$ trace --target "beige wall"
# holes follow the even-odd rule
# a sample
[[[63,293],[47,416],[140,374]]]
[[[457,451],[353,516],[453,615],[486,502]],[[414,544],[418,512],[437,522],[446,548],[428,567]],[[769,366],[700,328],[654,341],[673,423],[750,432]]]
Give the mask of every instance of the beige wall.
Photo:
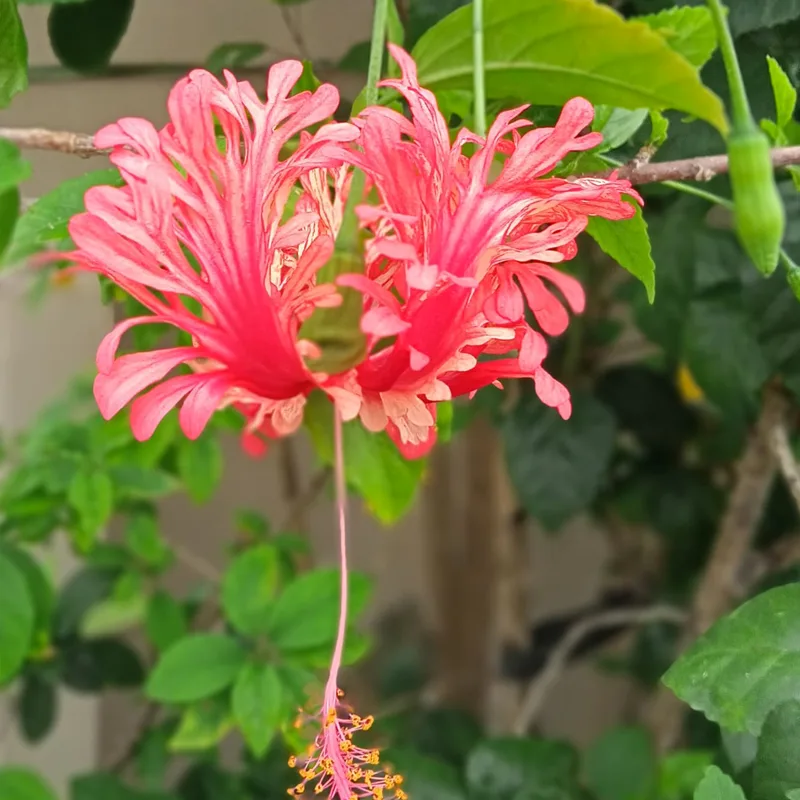
[[[56,394],[73,371],[90,364],[96,344],[111,322],[107,310],[100,306],[91,280],[54,293],[42,308],[30,312],[21,300],[23,277],[0,280],[0,427],[22,427],[45,400]],[[115,57],[115,62],[200,62],[219,42],[263,39],[277,55],[296,51],[278,8],[267,0],[138,0],[129,32]],[[115,80],[69,80],[36,85],[0,114],[0,125],[38,126],[90,132],[122,115],[144,115],[159,123],[165,119],[165,97],[174,77]],[[0,742],[0,762],[32,763],[44,769],[64,793],[66,775],[115,758],[126,745],[136,718],[125,698],[113,697],[100,702],[70,697],[63,705],[59,729],[40,748],[24,748],[11,730]],[[255,463],[245,458],[231,441],[224,486],[209,507],[195,508],[183,498],[166,503],[163,522],[176,542],[218,565],[234,510],[240,506],[258,507],[280,520],[283,510],[275,458]],[[423,614],[429,604],[422,566],[422,519],[416,511],[394,529],[382,529],[354,504],[352,529],[355,566],[368,570],[377,578],[377,605],[373,613],[407,601],[422,602]],[[604,558],[603,540],[584,526],[576,526],[559,538],[535,537],[532,601],[536,616],[592,598]],[[543,713],[544,728],[555,734],[591,738],[617,709],[624,687],[615,679],[597,676],[589,666],[570,671]],[[313,57],[335,59],[353,43],[368,38],[370,0],[315,0],[291,10]],[[23,187],[25,196],[37,196],[63,179],[102,165],[59,154],[31,153],[35,176]],[[23,14],[30,41],[31,63],[40,65],[55,63],[47,42],[45,6],[23,6]],[[331,508],[325,498],[310,512],[311,524],[318,560],[327,561],[334,557]],[[195,578],[187,567],[176,571],[176,585],[184,586]],[[306,450],[303,459],[306,477],[314,468]],[[61,557],[61,570],[69,569],[69,560]],[[350,97],[359,85],[350,78]]]

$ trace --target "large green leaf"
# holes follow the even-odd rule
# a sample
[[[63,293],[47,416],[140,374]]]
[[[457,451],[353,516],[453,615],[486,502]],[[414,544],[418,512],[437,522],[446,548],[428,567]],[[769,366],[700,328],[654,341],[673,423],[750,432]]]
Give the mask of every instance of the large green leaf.
[[[659,33],[675,51],[696,67],[702,67],[710,58],[716,47],[716,35],[713,22],[709,10],[705,7],[693,7],[684,6],[665,9],[658,13],[637,18]]]
[[[21,199],[19,189],[14,186],[0,193],[0,258],[12,238],[13,233],[19,214]]]
[[[722,618],[683,655],[664,676],[664,681],[681,699],[713,721],[730,730],[758,733],[768,713],[783,701],[800,697],[800,616],[796,613],[800,605],[800,584],[790,584],[770,590],[748,601],[726,617]]]
[[[81,469],[74,477],[70,484],[68,491],[68,500],[70,505],[77,513],[81,529],[86,538],[87,543],[92,542],[100,530],[108,521],[112,513],[114,500],[113,485],[108,475],[96,469]]]
[[[415,800],[465,800],[466,794],[457,770],[452,764],[437,759],[409,748],[393,748],[384,753],[384,762],[391,765],[394,771],[402,775],[404,779],[403,789]]]
[[[10,142],[0,139],[0,193],[16,186],[30,177],[31,173],[31,164],[22,158],[19,149]]]
[[[800,0],[760,0],[756,3],[751,0],[727,0],[726,4],[730,11],[730,26],[735,35],[762,28],[771,27],[787,22],[800,16]]]
[[[798,754],[798,743],[800,743],[800,700],[792,700],[778,706],[770,712],[765,721],[759,739],[753,774],[752,800],[785,800],[788,792],[800,790],[800,758]]]
[[[636,215],[630,219],[613,221],[600,217],[591,217],[586,231],[597,243],[603,251],[629,272],[641,281],[647,293],[648,300],[652,303],[655,297],[655,265],[653,261],[647,227],[640,207],[630,200],[636,207]]]
[[[121,179],[116,169],[105,169],[88,173],[79,177],[65,181],[55,189],[37,199],[20,218],[17,224],[9,247],[3,258],[2,265],[12,265],[20,262],[37,252],[47,244],[67,239],[68,235],[67,224],[73,215],[84,209],[84,194],[89,187],[97,185],[121,185]]]
[[[87,0],[81,3],[62,4],[53,6],[48,19],[48,30],[53,51],[64,65],[80,72],[93,72],[103,68],[109,63],[128,26],[134,6],[134,0]]]
[[[177,456],[178,473],[183,482],[190,497],[197,503],[202,503],[210,499],[218,485],[223,473],[223,455],[221,446],[218,440],[211,431],[208,431],[195,440],[184,438],[180,441]]]
[[[22,767],[6,767],[0,769],[0,796],[5,800],[56,800],[56,795],[54,791],[40,775],[33,771]]]
[[[0,547],[0,554],[13,564],[24,578],[35,610],[34,631],[38,634],[44,636],[49,635],[55,604],[55,592],[51,580],[33,556],[26,550],[9,542],[1,542]]]
[[[363,497],[369,509],[384,523],[392,523],[402,517],[411,504],[425,467],[425,459],[409,460],[402,457],[394,444],[385,433],[369,433],[358,419],[344,425],[343,445],[346,477],[348,484]],[[319,457],[327,464],[333,464],[333,405],[320,393],[315,393],[309,398],[305,420]]]
[[[589,394],[573,393],[573,415],[565,422],[554,409],[544,406],[535,396],[526,394],[507,417],[503,429],[506,457],[512,482],[523,504],[530,514],[548,528],[554,530],[590,505],[599,489],[612,453],[616,427],[614,417],[602,403]]]
[[[55,677],[42,670],[33,669],[26,671],[18,701],[17,709],[21,731],[26,741],[34,744],[44,739],[51,730],[56,718],[58,706],[58,694],[56,688]]]
[[[280,563],[276,548],[269,544],[264,544],[248,550],[236,557],[229,566],[224,575],[222,585],[222,604],[227,618],[238,631],[246,635],[254,635],[265,630],[269,622],[269,614],[277,591],[280,574]]]
[[[26,89],[28,84],[27,73],[27,60],[28,54],[27,41],[16,5],[16,0],[0,0],[0,108],[6,107],[14,95]]]
[[[30,647],[34,629],[35,609],[24,575],[4,554],[0,552],[0,686],[16,674],[25,659]]]
[[[536,105],[562,105],[573,96],[584,96],[592,102],[633,109],[644,108],[659,110],[670,108],[683,111],[710,122],[722,132],[728,128],[721,100],[702,84],[696,69],[645,23],[625,20],[611,9],[592,0],[487,0],[485,7],[485,66],[487,90],[491,97],[514,96]],[[421,83],[433,90],[471,88],[473,71],[471,9],[457,9],[425,34],[414,48]]]
[[[225,69],[231,70],[244,65],[266,52],[266,45],[258,42],[232,42],[222,44],[215,48],[207,58],[205,64],[206,69],[212,72],[218,73]]]
[[[287,706],[284,702],[282,683],[276,668],[270,664],[249,664],[241,671],[233,688],[231,701],[234,717],[251,752],[258,758],[263,757],[286,715]]]
[[[568,800],[585,796],[577,783],[578,758],[576,753],[569,745],[551,740],[499,738],[486,740],[478,744],[470,753],[467,759],[465,775],[470,799],[475,800],[517,800],[523,798],[534,800]]]
[[[222,696],[187,708],[182,715],[178,728],[169,741],[169,749],[174,752],[201,751],[211,748],[218,744],[234,726],[234,722],[227,696]]]
[[[335,637],[339,612],[340,579],[338,569],[319,569],[304,574],[292,582],[282,593],[276,602],[269,620],[268,633],[271,639],[278,648],[286,652],[302,651],[332,643]],[[350,572],[349,577],[349,611],[353,618],[362,611],[368,600],[371,587],[369,580],[362,574]]]
[[[731,416],[744,418],[755,405],[758,392],[769,374],[768,364],[757,338],[755,326],[750,323],[743,304],[741,288],[735,285],[695,300],[691,303],[684,333],[683,355],[689,370],[706,397]]]
[[[226,635],[209,633],[190,635],[178,641],[163,654],[150,675],[146,689],[148,696],[157,701],[169,703],[191,703],[211,696],[232,684],[246,660],[246,652],[236,640]]]
[[[694,793],[694,800],[746,800],[744,792],[733,780],[716,766],[712,765],[708,767],[703,778],[698,785]]]
[[[183,606],[170,594],[162,589],[152,595],[148,605],[145,617],[145,629],[150,640],[159,651],[163,652],[188,633],[188,623]]]
[[[585,753],[583,768],[586,785],[598,800],[637,800],[652,796],[658,777],[657,761],[650,737],[644,729],[632,727],[621,727],[610,730],[598,739]]]

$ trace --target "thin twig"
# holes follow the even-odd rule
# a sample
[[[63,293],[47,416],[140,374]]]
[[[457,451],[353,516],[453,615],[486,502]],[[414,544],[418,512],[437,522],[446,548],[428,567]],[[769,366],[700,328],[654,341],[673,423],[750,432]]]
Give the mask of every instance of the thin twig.
[[[691,610],[676,650],[681,653],[731,607],[741,594],[741,571],[752,545],[776,471],[776,466],[771,447],[772,431],[784,422],[788,407],[786,399],[777,386],[769,386],[765,392],[759,418],[749,437],[745,450],[736,467],[736,475],[713,547],[693,598]],[[646,715],[659,752],[666,752],[677,744],[681,736],[686,708],[666,686],[661,685],[655,694]]]
[[[30,149],[49,150],[76,155],[86,158],[99,155],[106,155],[111,151],[95,147],[92,135],[88,134],[65,131],[57,131],[40,128],[15,128],[1,127],[0,132],[0,139],[4,139],[24,148]]]
[[[793,454],[786,422],[783,420],[773,428],[770,434],[770,445],[779,467],[795,502],[800,510],[800,469]]]
[[[635,185],[668,181],[708,181],[720,174],[726,173],[729,168],[728,155],[714,155],[673,161],[642,163],[636,161],[617,170],[619,178],[629,179]],[[771,151],[773,168],[778,168],[800,163],[800,146],[776,148]]]
[[[220,572],[213,564],[189,550],[179,543],[171,542],[170,546],[174,552],[179,562],[185,565],[202,577],[216,584],[220,581],[222,576]]]
[[[648,163],[636,161],[615,169],[619,177],[629,180],[636,185],[668,181],[706,181],[728,171],[728,155],[715,155],[672,161]],[[98,155],[107,155],[109,151],[94,147],[91,135],[64,131],[55,131],[39,128],[5,128],[0,128],[0,138],[8,140],[23,148],[51,150],[88,157]],[[800,163],[800,145],[772,149],[772,165],[777,168]],[[592,173],[580,177],[606,177],[614,170],[607,170],[600,173]]]
[[[304,515],[326,486],[331,476],[331,468],[323,467],[314,474],[304,492],[300,494],[290,508],[279,526],[278,530],[283,532],[296,531],[298,527],[298,519],[302,520]]]
[[[311,57],[303,34],[302,27],[293,16],[291,8],[287,5],[280,5],[280,12],[285,25],[302,59],[310,61]]]
[[[522,737],[531,729],[552,687],[560,678],[569,662],[570,656],[587,635],[599,629],[621,626],[644,625],[659,622],[684,623],[687,613],[676,607],[664,605],[656,605],[642,608],[620,609],[604,611],[596,615],[582,619],[570,628],[556,648],[552,652],[543,669],[528,687],[514,725],[514,733]]]

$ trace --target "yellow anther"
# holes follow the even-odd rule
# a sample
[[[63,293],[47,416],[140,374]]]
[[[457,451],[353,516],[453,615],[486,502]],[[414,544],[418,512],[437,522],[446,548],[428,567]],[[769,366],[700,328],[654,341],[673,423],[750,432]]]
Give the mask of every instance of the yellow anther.
[[[305,789],[305,784],[300,783],[302,784],[298,784],[295,788],[295,793],[298,794],[303,794]]]
[[[408,800],[408,795],[403,791],[399,789],[395,791],[395,796],[396,800]]]
[[[288,760],[288,766],[291,768],[295,768],[297,763],[297,760],[295,755],[291,755]]]
[[[367,764],[375,765],[379,764],[380,754],[378,750],[372,750],[368,752],[365,760]]]
[[[339,742],[339,748],[340,752],[345,753],[349,752],[353,746],[351,741],[346,739]]]
[[[366,731],[370,729],[374,723],[374,716],[370,715],[363,719],[362,725],[362,729]]]
[[[324,787],[322,783],[318,783],[315,785],[314,792],[316,794],[320,794],[324,791]]]
[[[377,787],[372,791],[372,795],[375,800],[383,800],[383,787]]]
[[[395,784],[395,779],[393,775],[387,774],[385,777],[385,784],[388,789],[394,788]]]
[[[370,770],[366,770],[364,774],[366,786],[370,789],[372,784],[372,779],[376,771]]]
[[[330,708],[327,712],[325,720],[325,724],[328,725],[333,724],[336,720],[336,713],[335,709]]]
[[[403,783],[404,779],[402,775],[398,774],[394,776],[394,781],[395,785],[400,785]]]
[[[350,715],[350,720],[352,725],[357,727],[361,725],[362,719],[359,715],[353,714]]]

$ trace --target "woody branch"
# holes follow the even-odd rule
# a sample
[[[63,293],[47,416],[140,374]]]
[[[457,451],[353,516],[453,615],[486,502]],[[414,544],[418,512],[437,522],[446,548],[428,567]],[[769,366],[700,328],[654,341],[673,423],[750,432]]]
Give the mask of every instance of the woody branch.
[[[723,154],[671,161],[643,163],[636,160],[617,169],[618,177],[629,180],[635,185],[668,181],[707,181],[720,174],[726,173],[729,167],[727,155]],[[16,128],[0,127],[0,139],[4,139],[26,149],[49,150],[78,155],[84,157],[107,155],[109,151],[94,146],[91,134],[35,128]],[[800,146],[774,148],[771,152],[773,167],[778,168],[800,163]],[[604,177],[610,174],[609,170],[602,173],[594,173],[595,177]]]

